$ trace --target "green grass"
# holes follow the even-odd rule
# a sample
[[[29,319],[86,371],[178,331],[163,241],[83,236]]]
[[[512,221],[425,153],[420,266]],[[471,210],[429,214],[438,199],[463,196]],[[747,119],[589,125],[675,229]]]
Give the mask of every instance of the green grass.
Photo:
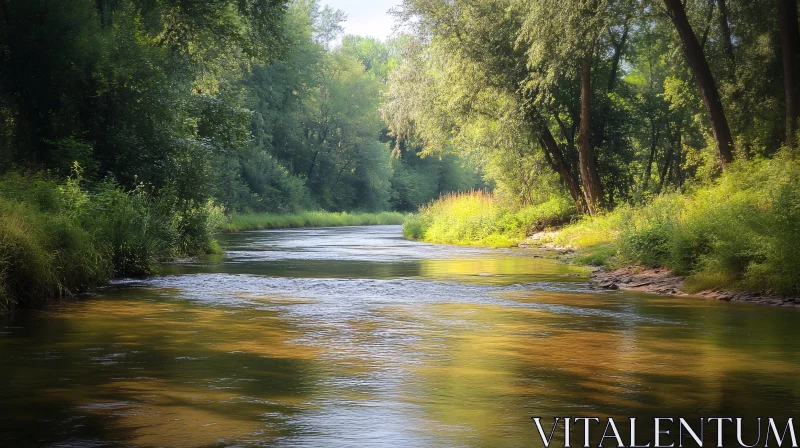
[[[738,162],[731,165],[725,174],[710,184],[695,186],[688,192],[663,194],[642,205],[626,205],[592,218],[585,217],[563,227],[549,242],[576,249],[574,263],[612,267],[639,265],[666,267],[686,277],[686,291],[723,288],[781,295],[800,295],[800,161],[786,150],[771,159]],[[558,197],[539,205],[517,209],[492,194],[478,191],[448,195],[429,204],[404,222],[404,234],[407,238],[436,243],[506,247],[516,245],[532,232],[563,223],[576,215],[569,201]]]
[[[403,223],[406,215],[396,212],[362,213],[340,213],[313,211],[288,214],[234,214],[225,227],[226,231],[231,232],[254,230],[312,227],[328,227],[374,225],[398,225]]]
[[[184,204],[168,196],[156,197],[139,190],[124,192],[112,183],[104,182],[85,189],[78,175],[63,182],[40,176],[28,177],[12,173],[0,177],[0,312],[19,307],[38,306],[49,300],[80,292],[104,283],[112,276],[149,273],[157,261],[179,256],[219,251],[213,236],[224,218],[222,208],[210,203],[199,205]]]
[[[784,295],[800,295],[800,171],[800,162],[787,151],[771,159],[735,163],[720,179],[711,184],[702,186],[685,195],[674,193],[661,195],[646,204],[634,207],[624,206],[610,213],[594,218],[586,218],[563,229],[555,238],[555,242],[578,249],[577,262],[589,264],[606,264],[613,258],[615,265],[641,265],[666,267],[687,277],[686,290],[691,292],[721,288]]]
[[[510,247],[519,244],[532,232],[567,221],[574,215],[575,210],[568,200],[560,197],[555,197],[548,201],[534,206],[516,208],[491,193],[480,191],[471,191],[446,195],[421,208],[419,212],[408,217],[404,224],[404,234],[407,238],[434,243],[499,247]]]
[[[601,266],[609,268],[613,267],[617,258],[618,252],[617,248],[612,244],[606,243],[596,245],[583,248],[575,259],[578,264],[593,266]]]

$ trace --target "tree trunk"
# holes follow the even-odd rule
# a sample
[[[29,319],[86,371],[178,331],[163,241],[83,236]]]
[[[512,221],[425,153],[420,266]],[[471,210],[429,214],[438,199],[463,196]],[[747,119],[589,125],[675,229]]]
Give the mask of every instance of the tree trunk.
[[[692,71],[699,88],[701,97],[711,120],[713,134],[719,155],[721,167],[724,171],[726,164],[733,160],[733,138],[724,111],[719,93],[709,66],[701,47],[691,27],[681,0],[663,0],[666,8],[680,37],[687,61]]]
[[[659,191],[662,191],[666,180],[669,176],[672,165],[673,149],[671,145],[668,148],[665,159],[664,165],[660,173],[659,180]]]
[[[680,125],[678,125],[676,130],[675,161],[675,167],[673,171],[675,178],[675,184],[676,188],[680,188],[683,183],[683,174],[682,170],[683,156],[682,139],[682,135]]]
[[[717,0],[718,4],[718,16],[720,28],[722,36],[724,51],[729,61],[733,73],[735,58],[731,34],[728,18],[728,14],[726,0]]]
[[[706,25],[701,38],[700,42],[700,46],[702,50],[704,50],[711,27],[711,24],[716,2],[715,0],[710,0],[709,3],[707,16],[705,21]]]
[[[655,156],[656,149],[657,145],[657,138],[656,127],[654,118],[651,117],[650,121],[651,123],[651,146],[648,161],[646,166],[644,178],[642,191],[646,191],[652,174],[652,166]]]
[[[545,154],[548,158],[548,162],[551,163],[551,167],[558,173],[566,185],[579,213],[585,213],[587,209],[585,200],[579,184],[573,175],[571,168],[554,138],[549,129],[545,126],[542,131],[539,141]]]
[[[584,193],[589,214],[595,216],[599,210],[602,198],[602,188],[590,141],[591,105],[591,84],[592,50],[583,57],[581,79],[581,115],[578,142],[579,164]]]
[[[313,155],[312,160],[309,166],[307,177],[310,180],[313,173],[316,161],[319,151],[315,151]]]
[[[614,46],[614,53],[612,59],[612,63],[611,72],[608,85],[607,86],[607,92],[611,93],[614,89],[619,68],[619,63],[630,31],[629,18],[626,17],[626,20],[623,26],[623,32],[617,45]]]
[[[783,61],[786,119],[786,145],[793,149],[796,144],[795,140],[800,112],[800,82],[798,82],[799,67],[798,60],[798,50],[800,46],[800,34],[798,30],[797,0],[778,0],[779,24],[782,57]]]
[[[615,87],[619,70],[619,66],[626,43],[630,33],[630,17],[626,17],[623,27],[623,32],[619,41],[614,41],[614,52],[612,57],[610,74],[607,86],[607,94],[612,93]],[[605,144],[606,128],[606,120],[604,119],[600,124],[594,146],[598,148]],[[610,112],[610,102],[603,102],[603,115],[605,118]]]

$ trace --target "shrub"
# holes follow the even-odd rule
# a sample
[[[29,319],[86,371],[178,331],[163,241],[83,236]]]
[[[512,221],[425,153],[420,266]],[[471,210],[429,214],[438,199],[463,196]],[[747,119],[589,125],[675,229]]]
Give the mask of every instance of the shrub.
[[[408,217],[404,225],[404,235],[408,238],[437,243],[479,245],[498,247],[508,247],[516,245],[531,233],[569,220],[576,212],[569,200],[556,196],[543,203],[518,209],[513,207],[495,195],[482,191],[473,191],[448,194],[420,209],[419,213]]]
[[[200,206],[189,204],[178,208],[176,200],[166,191],[159,195],[150,194],[142,187],[126,193],[112,182],[101,182],[88,189],[82,188],[79,168],[75,167],[73,176],[61,183],[42,175],[27,177],[12,173],[0,178],[0,310],[20,305],[27,306],[37,305],[49,299],[84,290],[107,281],[110,276],[150,273],[155,262],[184,254],[208,253],[219,249],[212,235],[220,229],[225,220],[222,208],[210,202]]]
[[[20,302],[29,303],[36,303],[59,294],[60,288],[57,273],[54,268],[54,254],[48,250],[46,239],[40,219],[40,215],[27,206],[0,198],[0,309],[10,309]]]
[[[741,161],[732,165],[721,178],[686,195],[668,194],[657,197],[650,203],[636,207],[625,206],[603,216],[585,219],[563,230],[555,241],[584,249],[602,243],[615,245],[623,262],[668,267],[678,273],[688,275],[687,287],[692,290],[719,288],[742,289],[787,295],[800,294],[800,214],[800,162],[785,150],[770,160]]]
[[[665,265],[669,262],[671,237],[679,230],[679,221],[683,203],[682,197],[676,194],[658,196],[653,202],[645,206],[634,209],[625,209],[620,211],[621,218],[618,222],[620,226],[618,240],[618,249],[621,257],[630,261],[650,265]]]

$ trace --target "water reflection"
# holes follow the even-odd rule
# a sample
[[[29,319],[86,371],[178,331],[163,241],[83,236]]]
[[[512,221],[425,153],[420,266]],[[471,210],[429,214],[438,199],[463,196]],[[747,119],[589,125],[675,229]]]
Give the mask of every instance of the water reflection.
[[[799,312],[794,310],[622,293],[599,293],[586,288],[586,272],[531,256],[529,252],[420,245],[400,239],[397,227],[251,232],[231,236],[226,257],[164,266],[162,277],[123,281],[79,302],[65,303],[46,310],[4,317],[0,324],[1,436],[7,446],[540,446],[530,416],[580,416],[794,416],[800,408]]]

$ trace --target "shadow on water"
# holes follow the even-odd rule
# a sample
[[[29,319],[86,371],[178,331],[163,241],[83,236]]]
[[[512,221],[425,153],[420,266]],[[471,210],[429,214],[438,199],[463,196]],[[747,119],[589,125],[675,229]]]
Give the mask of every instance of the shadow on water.
[[[5,326],[8,332],[2,364],[4,442],[20,445],[40,446],[71,441],[81,447],[93,440],[141,446],[205,446],[241,438],[262,440],[282,436],[282,424],[314,393],[313,349],[289,345],[287,339],[292,330],[269,313],[243,315],[234,311],[191,307],[185,302],[147,298],[147,291],[131,289],[104,292],[103,298],[57,306],[45,312],[19,313],[9,318]],[[266,431],[269,425],[279,430]]]
[[[1,438],[9,446],[376,446],[541,446],[531,416],[592,416],[607,417],[699,416],[791,417],[800,409],[800,332],[798,311],[588,289],[585,271],[531,256],[530,252],[425,245],[402,240],[398,226],[254,232],[228,236],[226,256],[164,265],[161,276],[120,281],[81,300],[0,318]]]

